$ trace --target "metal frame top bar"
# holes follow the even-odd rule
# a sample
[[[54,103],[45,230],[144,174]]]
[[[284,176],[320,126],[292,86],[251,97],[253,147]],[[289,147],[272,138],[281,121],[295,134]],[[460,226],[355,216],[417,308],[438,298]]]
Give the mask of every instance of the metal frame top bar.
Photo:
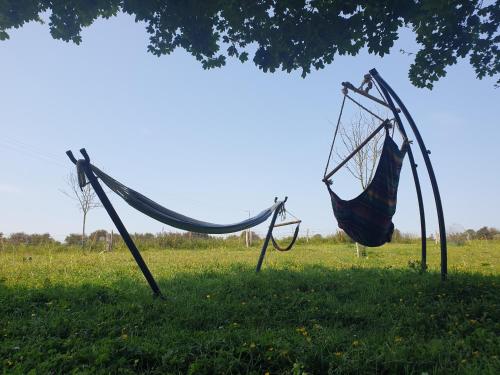
[[[282,223],[276,224],[273,226],[276,227],[286,226],[288,225],[299,224],[303,221],[299,220],[293,220],[295,221],[290,221]]]
[[[380,99],[368,93],[363,90],[357,88],[352,84],[349,82],[341,82],[342,86],[347,89],[355,92],[384,106],[392,110],[392,109],[387,103]],[[395,109],[398,113],[402,111],[398,108]]]

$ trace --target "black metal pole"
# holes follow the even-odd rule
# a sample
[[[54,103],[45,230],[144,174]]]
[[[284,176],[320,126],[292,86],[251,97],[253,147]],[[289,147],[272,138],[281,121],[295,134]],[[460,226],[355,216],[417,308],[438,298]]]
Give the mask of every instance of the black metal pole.
[[[408,142],[407,146],[407,150],[415,186],[417,197],[420,217],[421,231],[421,267],[424,272],[427,268],[426,254],[427,252],[426,223],[424,205],[420,183],[417,168],[411,146]],[[386,87],[381,86],[381,90],[387,101],[389,107],[393,113],[398,125],[398,127],[403,137],[406,141],[408,138],[403,123],[399,114],[400,111],[397,111],[392,99],[385,88]]]
[[[156,297],[161,297],[162,293],[139,251],[129,234],[110,201],[93,172],[90,165],[90,159],[85,149],[81,149],[80,151],[84,157],[85,161],[83,164],[84,171],[88,179],[94,190],[107,212],[120,234],[142,272],[153,292]],[[74,161],[74,157],[68,151],[67,153],[72,161]]]
[[[266,252],[271,236],[278,215],[280,211],[283,206],[284,202],[276,208],[270,223],[268,231],[262,247],[261,251],[256,268],[256,272],[259,273],[261,268]]]
[[[429,156],[430,151],[427,149],[416,124],[411,115],[402,101],[394,91],[377,72],[376,69],[371,69],[370,73],[381,87],[385,88],[391,97],[392,96],[402,111],[410,126],[415,136],[425,162],[432,188],[437,212],[440,235],[441,255],[441,276],[442,280],[446,280],[447,274],[447,249],[446,232],[442,204],[439,189],[433,168]]]

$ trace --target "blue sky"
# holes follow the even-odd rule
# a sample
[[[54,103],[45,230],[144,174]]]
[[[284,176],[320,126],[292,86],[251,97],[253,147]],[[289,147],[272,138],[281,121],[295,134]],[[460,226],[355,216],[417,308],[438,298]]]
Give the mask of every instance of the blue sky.
[[[334,233],[337,228],[321,177],[341,99],[340,82],[347,80],[356,84],[370,68],[375,67],[400,95],[413,115],[428,147],[441,190],[447,227],[478,228],[485,225],[500,227],[500,200],[497,194],[500,184],[498,141],[500,137],[498,110],[500,90],[493,87],[494,79],[477,80],[471,67],[465,60],[449,69],[448,76],[437,83],[432,91],[413,87],[406,77],[412,58],[399,53],[399,48],[416,51],[412,36],[405,32],[389,56],[381,58],[363,53],[356,57],[338,57],[331,66],[302,79],[299,72],[266,74],[249,62],[244,64],[230,60],[225,68],[205,71],[195,59],[181,50],[160,59],[146,52],[147,37],[143,26],[124,15],[105,21],[99,21],[83,32],[83,43],[79,46],[51,39],[47,25],[32,24],[10,32],[11,39],[0,43],[1,102],[0,143],[0,232],[49,232],[59,239],[80,229],[80,214],[74,203],[60,192],[73,167],[63,152],[86,147],[94,163],[118,179],[170,208],[200,219],[223,223],[237,221],[270,205],[274,197],[289,195],[289,210],[302,219],[311,233]],[[398,208],[393,222],[404,232],[419,233],[417,202],[409,166],[406,160],[401,177]],[[111,199],[131,232],[159,232],[165,226],[134,211],[116,197]],[[429,232],[438,228],[433,199],[423,163],[419,160]],[[90,212],[88,230],[114,228],[104,209]],[[335,183],[343,197],[353,197],[361,192],[357,182],[344,176]],[[263,233],[265,225],[256,230]]]

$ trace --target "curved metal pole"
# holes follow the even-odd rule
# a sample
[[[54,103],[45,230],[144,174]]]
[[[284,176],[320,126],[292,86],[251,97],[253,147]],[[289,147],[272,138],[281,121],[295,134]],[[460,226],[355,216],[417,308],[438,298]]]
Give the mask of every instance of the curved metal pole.
[[[399,107],[402,111],[410,126],[415,136],[422,154],[427,169],[433,192],[437,212],[440,235],[441,255],[441,276],[442,280],[446,280],[447,274],[447,250],[446,233],[442,203],[436,178],[429,156],[430,151],[426,147],[418,129],[411,115],[402,101],[394,91],[377,72],[376,69],[371,69],[370,73],[375,80],[376,80],[380,87],[386,89],[390,97],[394,98]]]
[[[426,225],[425,212],[421,188],[417,168],[411,146],[408,142],[407,146],[407,150],[417,195],[421,228],[421,267],[424,272],[427,268],[427,263],[426,259],[427,249]],[[399,114],[400,110],[396,108],[391,97],[388,93],[384,86],[381,85],[380,88],[387,102],[387,106],[391,109],[398,124],[399,129],[406,141],[408,138],[403,123]]]

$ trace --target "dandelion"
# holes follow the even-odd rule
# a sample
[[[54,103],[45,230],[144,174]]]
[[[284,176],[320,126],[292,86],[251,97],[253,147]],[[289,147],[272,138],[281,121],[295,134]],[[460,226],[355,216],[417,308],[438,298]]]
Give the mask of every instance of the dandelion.
[[[352,346],[356,347],[359,346],[359,341],[357,340],[355,340],[352,342]]]
[[[126,334],[122,334],[121,337],[122,340],[127,340],[128,339],[128,335]]]
[[[296,328],[296,332],[303,335],[304,336],[308,336],[308,333],[305,327],[298,327],[300,328]]]
[[[255,348],[256,346],[256,344],[252,342],[250,345],[250,348]]]
[[[403,341],[403,338],[399,336],[395,336],[394,340],[395,342],[399,342]]]
[[[341,357],[343,354],[343,352],[335,352],[335,356],[337,357]]]

